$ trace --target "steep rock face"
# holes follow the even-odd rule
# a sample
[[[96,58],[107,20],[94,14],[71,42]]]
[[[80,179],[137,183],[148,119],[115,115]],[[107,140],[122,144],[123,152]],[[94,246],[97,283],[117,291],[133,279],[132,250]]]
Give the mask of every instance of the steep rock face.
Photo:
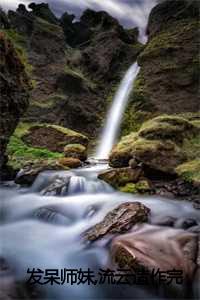
[[[58,23],[58,19],[56,17],[49,8],[49,5],[47,3],[43,3],[37,4],[33,2],[34,3],[30,3],[28,7],[33,10],[32,11],[33,15],[34,15],[43,19],[51,23],[57,24]]]
[[[11,11],[8,12],[8,16],[12,26],[12,32],[17,33],[18,38],[13,39],[16,45],[22,48],[27,54],[28,60],[32,67],[31,74],[34,88],[32,90],[30,106],[27,115],[30,121],[35,120],[40,116],[40,117],[43,122],[43,118],[47,111],[41,109],[48,107],[49,103],[55,99],[55,102],[60,100],[60,97],[56,95],[56,85],[57,77],[64,69],[66,63],[65,52],[65,38],[61,27],[55,24],[51,23],[40,17],[35,16],[34,12],[28,12],[24,6],[19,5],[17,12]],[[48,118],[51,119],[51,114]]]
[[[198,97],[199,77],[199,61],[198,56],[199,52],[198,43],[199,42],[198,31],[199,2],[183,0],[179,1],[170,1],[165,1],[154,7],[150,14],[147,31],[148,35],[148,42],[143,52],[139,55],[138,62],[141,67],[140,71],[134,85],[134,91],[132,95],[130,107],[128,109],[129,118],[125,121],[125,125],[130,127],[130,129],[137,129],[144,119],[148,119],[161,113],[166,113],[171,114],[185,112],[195,112],[200,110],[200,102]]]
[[[19,119],[25,111],[28,105],[28,101],[29,95],[28,91],[30,87],[29,81],[23,64],[13,45],[3,32],[0,32],[0,54],[1,58],[0,71],[0,89],[1,93],[0,102],[0,145],[1,143],[0,152],[0,167],[2,171],[4,169],[7,162],[7,159],[5,153],[8,142],[10,137],[14,131],[18,123]]]
[[[138,36],[138,30],[132,31],[125,30],[118,22],[117,20],[104,11],[97,12],[87,9],[81,17],[80,26],[86,28],[89,33],[82,46],[82,56],[80,61],[83,65],[86,72],[91,74],[106,83],[117,79],[119,80],[120,71],[126,70],[130,64],[134,62],[138,54],[143,47],[137,40]]]
[[[84,13],[79,22],[73,22],[75,16],[64,13],[60,20],[55,17],[47,4],[43,4],[38,5],[31,3],[28,7],[32,10],[27,10],[25,6],[20,4],[16,12],[9,11],[8,16],[13,31],[18,33],[18,39],[14,41],[26,51],[29,61],[32,66],[32,80],[34,84],[29,109],[25,117],[25,121],[37,121],[58,124],[90,135],[95,136],[101,125],[102,119],[107,109],[109,103],[108,98],[113,95],[115,89],[127,68],[135,61],[137,56],[143,47],[137,40],[138,30],[129,31],[122,28],[116,20],[104,12],[96,12],[88,10]],[[80,119],[77,123],[77,115]]]

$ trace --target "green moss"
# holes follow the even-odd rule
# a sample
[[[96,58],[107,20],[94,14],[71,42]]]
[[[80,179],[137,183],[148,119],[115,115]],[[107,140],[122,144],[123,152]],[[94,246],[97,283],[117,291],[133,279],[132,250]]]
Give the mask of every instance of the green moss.
[[[63,34],[62,29],[61,27],[55,24],[51,23],[44,19],[39,17],[36,18],[37,22],[35,22],[35,26],[38,26],[40,29],[48,34],[54,35],[58,35]]]
[[[77,132],[67,128],[61,127],[63,126],[48,124],[42,124],[39,126],[44,126],[53,128],[59,131],[64,134],[72,136],[81,136],[85,138],[85,136]]]
[[[141,193],[141,194],[148,193],[150,191],[150,187],[147,181],[145,180],[141,180],[136,183],[128,183],[124,186],[119,188],[120,191],[126,193],[130,193],[134,194]]]
[[[53,128],[65,134],[72,136],[81,136],[80,134],[69,129],[61,127],[61,126],[49,124],[31,123],[23,123],[21,122],[16,129],[12,137],[11,138],[7,148],[7,151],[9,159],[9,165],[10,165],[16,169],[22,168],[24,166],[30,161],[36,163],[34,162],[45,160],[43,159],[54,160],[64,156],[64,154],[56,152],[49,151],[48,149],[33,147],[27,145],[23,142],[22,137],[30,133],[29,132],[30,128],[34,126],[43,127],[45,127],[44,126]]]
[[[27,46],[26,39],[23,35],[16,32],[15,30],[11,29],[4,29],[3,32],[5,32],[7,36],[13,43],[21,61],[23,64],[28,75],[31,75],[33,68],[31,64],[30,65],[28,61],[27,50]],[[32,85],[34,85],[34,82],[32,82]]]
[[[141,180],[137,182],[136,185],[136,190],[141,193],[146,193],[150,191],[150,187],[148,181],[144,180]]]
[[[124,114],[122,125],[122,134],[125,135],[131,132],[132,131],[138,131],[144,121],[150,119],[148,118],[152,118],[153,114],[149,106],[148,100],[148,96],[145,89],[145,80],[143,75],[141,71],[140,72],[134,82],[134,85],[132,93],[131,92],[129,103]]]
[[[137,193],[136,184],[132,183],[129,183],[124,186],[119,188],[120,191],[126,193],[133,193],[133,194]]]
[[[121,132],[122,136],[124,136],[130,134],[130,132],[137,132],[141,127],[144,122],[152,118],[153,116],[153,114],[149,112],[141,111],[143,110],[138,110],[134,107],[136,106],[130,104],[124,114],[124,115],[121,128]]]
[[[29,133],[29,131],[30,127],[35,125],[36,124],[38,123],[30,123],[20,122],[17,127],[14,133],[14,136],[18,137],[19,138],[20,138]]]
[[[122,152],[127,151],[125,152],[130,152],[132,148],[133,145],[137,139],[138,138],[137,133],[133,132],[132,133],[126,136],[123,136],[119,143],[114,147],[113,151]]]
[[[181,117],[175,116],[166,115],[162,115],[146,122],[143,125],[139,131],[139,136],[144,137],[147,139],[169,139],[174,140],[178,142],[182,141],[183,137],[185,137],[192,134],[194,127],[194,125],[185,119]]]
[[[85,151],[86,147],[80,144],[69,144],[65,146],[65,150],[69,150],[67,149],[74,150]]]
[[[185,163],[177,167],[176,170],[179,176],[180,176],[185,180],[189,182],[194,183],[200,184],[200,159],[196,159]]]
[[[147,107],[148,110],[147,102],[148,104],[148,97],[145,91],[145,79],[142,73],[142,71],[141,70],[137,77],[135,81],[134,82],[133,93],[132,91],[131,99],[130,103],[134,103],[135,107],[135,109],[139,109]]]
[[[45,123],[30,123],[20,122],[18,126],[15,131],[14,135],[20,138],[29,133],[29,129],[32,127],[44,127],[49,128],[47,127],[53,128],[58,131],[59,131],[64,134],[71,136],[80,136],[85,137],[85,136],[77,132],[67,128],[57,125]]]
[[[200,132],[199,134],[195,136],[191,136],[190,138],[184,139],[183,143],[182,148],[188,159],[191,160],[200,157]]]
[[[62,154],[55,152],[48,151],[47,149],[43,149],[30,147],[25,144],[18,136],[15,135],[10,138],[10,141],[7,147],[7,152],[9,159],[9,165],[13,167],[15,169],[19,169],[23,167],[29,162],[37,162],[46,159],[50,160],[54,160],[63,156]],[[21,134],[20,132],[19,135]]]
[[[58,103],[63,102],[66,100],[66,95],[62,94],[53,94],[48,97],[49,98],[39,100],[35,100],[31,102],[31,106],[35,106],[43,109],[49,109],[55,107]]]
[[[153,37],[147,45],[142,53],[140,54],[139,59],[141,61],[145,59],[150,57],[152,58],[153,57],[157,58],[157,56],[162,54],[166,55],[167,51],[170,50],[181,50],[181,45],[179,45],[177,41],[180,40],[180,35],[182,39],[186,36],[188,36],[189,32],[197,32],[198,24],[198,22],[192,19],[190,20],[182,20],[184,21],[179,20],[175,22],[167,27],[167,30],[161,32]],[[170,64],[173,69],[174,65],[172,63]]]
[[[9,38],[11,39],[13,43],[24,48],[26,48],[26,41],[25,37],[21,34],[20,34],[14,30],[12,29],[0,29],[4,32],[5,32],[8,37]]]

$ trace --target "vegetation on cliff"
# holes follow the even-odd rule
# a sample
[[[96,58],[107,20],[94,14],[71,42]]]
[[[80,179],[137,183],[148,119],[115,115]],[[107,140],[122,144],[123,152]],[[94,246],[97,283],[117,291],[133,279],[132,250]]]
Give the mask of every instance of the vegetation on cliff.
[[[5,152],[9,139],[16,127],[19,121],[19,119],[28,107],[29,93],[31,87],[30,82],[23,63],[20,56],[14,46],[12,42],[7,36],[4,32],[0,32],[0,54],[1,58],[0,69],[0,88],[1,92],[0,103],[1,108],[0,117],[0,142],[1,146],[0,155],[0,167],[2,172],[1,175],[6,167],[7,159]]]
[[[154,7],[150,15],[147,29],[148,41],[143,51],[141,51],[138,57],[138,63],[141,67],[137,78],[134,84],[134,89],[125,115],[123,127],[125,134],[139,129],[143,121],[147,120],[164,113],[171,114],[200,111],[200,103],[198,99],[199,85],[199,37],[198,33],[199,21],[199,8],[198,1],[165,1]]]

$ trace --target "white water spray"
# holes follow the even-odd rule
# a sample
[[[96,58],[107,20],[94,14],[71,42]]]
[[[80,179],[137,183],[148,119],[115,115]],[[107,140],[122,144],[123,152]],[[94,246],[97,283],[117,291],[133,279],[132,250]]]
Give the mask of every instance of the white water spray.
[[[100,140],[100,144],[97,150],[96,157],[98,159],[107,159],[110,152],[117,137],[120,128],[122,117],[124,112],[131,92],[133,88],[133,84],[136,77],[140,69],[137,63],[134,63],[128,70],[125,75],[121,82],[113,101],[113,102],[109,111],[106,119],[106,123],[102,136]]]

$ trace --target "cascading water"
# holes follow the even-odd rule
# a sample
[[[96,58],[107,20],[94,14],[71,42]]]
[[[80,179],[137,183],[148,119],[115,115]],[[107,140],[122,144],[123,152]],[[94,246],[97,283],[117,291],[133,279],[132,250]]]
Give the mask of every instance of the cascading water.
[[[100,144],[97,150],[95,157],[98,159],[107,159],[110,152],[117,137],[120,128],[122,117],[124,112],[131,92],[133,88],[133,84],[136,77],[139,71],[139,67],[137,63],[134,63],[128,70],[122,80],[115,96],[113,102],[106,118],[106,124],[103,131],[102,136],[100,139]]]
[[[151,212],[149,222],[155,224],[157,219],[168,217],[179,219],[193,218],[200,224],[200,217],[198,211],[193,208],[191,202],[171,200],[158,197],[139,196],[117,192],[111,187],[97,178],[97,174],[109,167],[105,164],[95,163],[88,167],[62,172],[45,172],[40,174],[31,187],[26,189],[20,188],[12,183],[0,184],[0,258],[4,258],[11,266],[16,281],[26,281],[29,277],[27,273],[27,268],[54,269],[60,270],[67,268],[97,271],[101,268],[105,269],[110,267],[109,245],[107,239],[88,245],[83,241],[82,236],[87,229],[102,221],[106,214],[124,202],[133,202],[138,201],[150,208]],[[42,290],[42,299],[76,300],[89,299],[166,299],[156,291],[156,294],[142,287],[119,285],[71,285],[67,284],[59,285],[48,285],[35,286]],[[108,114],[106,124],[96,156],[99,159],[106,159],[117,137],[124,111],[136,77],[140,69],[136,62],[127,71],[120,85]],[[166,243],[163,225],[163,231],[157,234],[157,241],[161,238]]]
[[[191,203],[169,200],[156,197],[142,197],[117,192],[107,185],[103,185],[97,177],[98,173],[104,168],[101,164],[87,168],[81,168],[76,170],[60,172],[47,172],[40,174],[30,189],[20,189],[16,186],[0,186],[0,209],[1,213],[0,238],[2,246],[0,250],[0,256],[10,263],[16,280],[23,281],[30,277],[27,273],[27,268],[53,269],[74,269],[91,270],[97,272],[101,268],[105,269],[110,265],[109,248],[106,239],[88,246],[82,239],[82,235],[87,229],[100,222],[108,212],[125,202],[139,201],[151,209],[151,214],[149,222],[154,222],[158,218],[162,219],[169,216],[176,218],[194,218],[200,222],[200,217],[197,211],[193,208]],[[42,286],[37,286],[43,294],[42,299],[76,300],[89,299],[165,299],[147,291],[143,287],[129,286],[119,286],[99,285],[78,285],[74,284],[54,285],[47,284]],[[55,196],[43,194],[44,189],[59,179],[64,179],[66,193]]]

